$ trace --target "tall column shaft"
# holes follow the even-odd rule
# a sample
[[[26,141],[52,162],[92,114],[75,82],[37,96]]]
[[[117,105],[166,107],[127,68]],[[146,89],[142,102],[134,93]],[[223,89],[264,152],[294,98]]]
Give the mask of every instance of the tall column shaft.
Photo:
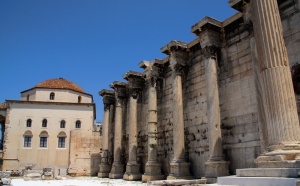
[[[113,164],[121,164],[121,149],[122,143],[121,138],[122,140],[122,107],[121,103],[117,103],[115,113],[115,126],[114,143],[114,160]]]
[[[222,142],[221,127],[219,100],[218,76],[217,69],[217,48],[214,46],[207,46],[203,49],[205,58],[205,65],[206,87],[207,114],[208,120],[209,142],[209,150],[210,156],[208,160],[205,164],[205,174],[208,179],[208,182],[216,182],[216,178],[220,176],[224,176],[229,175],[229,171],[228,167],[230,162],[224,161]]]
[[[129,105],[130,103],[129,110],[129,155],[128,162],[126,166],[126,171],[123,177],[123,179],[128,180],[139,180],[142,178],[142,174],[140,172],[140,167],[138,163],[137,162],[137,104],[138,94],[137,90],[132,89],[130,94],[130,98]]]
[[[102,131],[102,143],[101,162],[99,168],[98,177],[103,178],[105,178],[109,176],[109,173],[111,169],[111,166],[109,160],[109,136],[110,116],[111,108],[114,101],[114,92],[110,90],[103,90],[98,93],[102,96],[103,96],[104,110],[103,120]]]
[[[173,115],[173,147],[174,153],[173,162],[183,162],[185,157],[184,130],[183,106],[182,93],[182,78],[180,74],[176,73],[174,74],[173,89],[173,108],[174,106]]]
[[[147,78],[148,90],[148,116],[147,120],[148,136],[148,160],[145,167],[145,172],[142,176],[142,181],[145,182],[156,180],[161,180],[165,178],[163,174],[162,176],[161,169],[161,165],[157,160],[157,98],[156,81],[156,77],[151,77],[151,76]]]
[[[110,110],[110,106],[107,107],[109,108],[105,108],[103,116],[102,134],[102,157],[106,157],[108,155],[104,155],[103,152],[108,150],[108,130]]]
[[[264,90],[264,98],[266,101],[265,110],[268,135],[268,142],[270,146],[275,146],[287,144],[294,144],[300,141],[300,131],[296,105],[291,76],[287,53],[284,41],[282,27],[278,6],[276,0],[253,0],[253,20],[255,37],[257,45],[257,50],[262,81],[262,83]]]
[[[112,166],[111,171],[109,174],[109,178],[114,179],[118,179],[123,178],[124,168],[124,167],[121,161],[122,137],[122,109],[123,111],[122,105],[122,101],[121,99],[116,97],[115,117],[115,122],[114,141],[114,160]]]
[[[137,158],[136,154],[137,146],[137,98],[134,98],[132,95],[130,98],[129,123],[129,159],[128,163],[131,164],[137,164]]]
[[[210,57],[205,60],[205,67],[206,73],[205,71],[206,81],[206,86],[207,108],[207,112],[209,132],[209,144],[210,156],[209,160],[212,161],[218,161],[223,160],[222,138],[220,124],[221,124],[220,117],[219,99],[218,82],[217,66],[217,62],[215,57]]]
[[[153,162],[153,163],[157,163],[157,137],[156,139],[157,131],[157,96],[156,87],[150,85],[149,90],[148,111],[148,163]]]

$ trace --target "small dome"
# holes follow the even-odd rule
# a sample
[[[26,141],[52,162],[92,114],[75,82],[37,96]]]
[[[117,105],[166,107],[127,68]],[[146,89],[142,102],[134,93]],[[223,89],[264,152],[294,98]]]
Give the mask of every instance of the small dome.
[[[62,78],[54,78],[56,79],[52,79],[44,81],[36,85],[35,88],[41,88],[58,89],[67,89],[72,90],[78,92],[85,93],[84,90],[74,83]]]

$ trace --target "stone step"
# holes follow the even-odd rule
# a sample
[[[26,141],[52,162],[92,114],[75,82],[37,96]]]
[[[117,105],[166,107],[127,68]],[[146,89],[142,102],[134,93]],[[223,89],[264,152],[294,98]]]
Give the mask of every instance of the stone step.
[[[274,177],[243,177],[231,176],[228,176],[224,177],[218,177],[218,181],[217,184],[220,185],[228,185],[247,186],[300,186],[300,179],[296,178],[292,178]]]

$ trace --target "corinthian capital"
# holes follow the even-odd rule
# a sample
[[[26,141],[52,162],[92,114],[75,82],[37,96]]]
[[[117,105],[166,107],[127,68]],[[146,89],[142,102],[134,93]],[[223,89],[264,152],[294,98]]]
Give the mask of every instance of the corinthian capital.
[[[129,95],[135,99],[137,99],[139,93],[142,89],[143,88],[144,80],[142,76],[143,76],[143,74],[138,72],[132,71],[130,71],[123,75],[123,78],[127,80],[128,81]]]
[[[219,49],[215,46],[214,45],[210,46],[206,46],[205,48],[202,48],[202,50],[203,54],[206,59],[208,58],[212,58],[216,59],[217,55],[217,50]]]
[[[172,41],[163,47],[161,49],[162,52],[168,55],[169,55],[170,63],[170,67],[176,75],[182,75],[182,74],[184,71],[186,65],[187,57],[188,57],[187,54],[188,49],[187,48],[187,44],[183,42],[174,40],[176,41]]]
[[[114,103],[115,99],[114,95],[114,91],[105,89],[104,89],[100,91],[99,94],[99,95],[103,97],[104,110],[110,109],[109,108],[109,106]]]
[[[125,93],[127,93],[126,89],[127,89],[126,83],[117,81],[115,81],[109,86],[114,89],[115,95],[116,106],[122,106],[122,102],[123,98],[125,98],[127,94]]]
[[[163,67],[162,60],[156,59],[155,59],[150,62],[146,61],[142,61],[139,65],[141,68],[145,69],[143,76],[144,80],[148,86],[156,87],[157,79],[158,81],[159,77],[160,79],[163,72]]]

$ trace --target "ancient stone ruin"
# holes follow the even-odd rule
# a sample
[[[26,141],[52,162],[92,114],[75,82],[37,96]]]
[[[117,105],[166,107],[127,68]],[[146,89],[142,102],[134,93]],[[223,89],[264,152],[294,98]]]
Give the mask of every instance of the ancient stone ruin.
[[[257,176],[297,177],[300,165],[300,131],[296,100],[293,85],[298,87],[298,73],[291,75],[291,65],[296,73],[296,67],[300,61],[300,6],[298,1],[288,0],[229,0],[230,6],[239,12],[222,22],[207,16],[190,28],[197,38],[188,43],[174,40],[162,47],[160,51],[166,54],[165,59],[154,59],[150,61],[143,61],[138,64],[145,71],[141,72],[128,71],[123,77],[127,82],[113,82],[110,86],[113,90],[104,89],[99,93],[103,98],[104,106],[102,156],[98,176],[115,179],[138,180],[147,181],[169,179],[189,179],[206,177],[209,182],[215,182],[217,177],[236,174],[241,177],[248,176]]]

